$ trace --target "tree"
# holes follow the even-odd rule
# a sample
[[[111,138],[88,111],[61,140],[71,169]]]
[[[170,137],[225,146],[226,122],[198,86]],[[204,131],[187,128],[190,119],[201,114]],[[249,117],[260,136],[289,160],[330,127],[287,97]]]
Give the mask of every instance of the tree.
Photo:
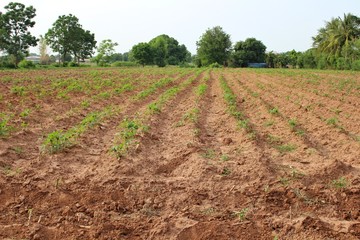
[[[351,51],[353,43],[360,38],[360,18],[354,15],[350,14],[344,14],[344,17],[332,18],[330,22],[326,22],[325,27],[319,29],[317,35],[313,39],[313,46],[317,49],[320,54],[327,54],[327,62],[336,62],[336,58],[340,57],[344,57],[346,62],[347,61]]]
[[[95,35],[90,32],[91,31],[81,29],[80,31],[79,29],[77,41],[73,42],[74,46],[72,50],[72,54],[73,53],[75,58],[78,62],[83,61],[87,58],[91,57],[94,53],[94,49],[96,45]]]
[[[213,63],[217,63],[222,65],[226,65],[230,55],[232,43],[231,44],[230,36],[224,32],[220,26],[219,26],[209,29],[201,36],[199,41],[196,43],[197,47],[197,55],[200,61],[200,65],[207,66]]]
[[[178,65],[188,60],[186,59],[191,55],[184,45],[179,45],[179,42],[175,39],[164,34],[162,34],[152,39],[149,43],[153,49],[154,55],[154,63],[158,65],[160,67],[162,67],[166,65]]]
[[[35,25],[35,21],[31,20],[36,16],[36,9],[31,6],[27,7],[23,4],[19,3],[11,2],[4,8],[8,11],[3,14],[0,11],[0,50],[4,51],[8,54],[13,56],[15,66],[26,56],[28,55],[28,49],[32,46],[36,46],[38,40],[33,36],[31,34],[28,29],[33,27]]]
[[[39,43],[40,60],[40,64],[44,64],[45,65],[50,63],[50,58],[48,54],[47,47],[46,39],[41,35],[40,34]]]
[[[153,63],[153,60],[154,56],[153,51],[149,43],[140,43],[132,47],[131,53],[132,57],[135,61],[143,66],[148,65]]]
[[[232,55],[232,65],[235,67],[247,67],[249,63],[261,63],[265,62],[265,54],[266,46],[260,41],[254,38],[249,38],[244,41],[240,41],[236,43],[234,47],[234,51]]]
[[[124,61],[123,56],[123,54],[119,53],[115,53],[111,55],[110,58],[110,62]]]
[[[45,35],[45,38],[47,42],[53,50],[61,55],[62,61],[65,61],[65,57],[69,54],[73,54],[76,60],[84,59],[91,56],[96,45],[95,36],[88,31],[84,30],[80,24],[78,18],[71,14],[67,15],[63,15],[59,17]]]
[[[114,42],[111,41],[113,40],[107,39],[105,40],[103,40],[99,45],[97,49],[98,53],[96,57],[94,59],[97,64],[97,65],[105,63],[110,62],[111,58],[111,55],[113,55],[115,51],[115,47],[118,46],[118,43]]]

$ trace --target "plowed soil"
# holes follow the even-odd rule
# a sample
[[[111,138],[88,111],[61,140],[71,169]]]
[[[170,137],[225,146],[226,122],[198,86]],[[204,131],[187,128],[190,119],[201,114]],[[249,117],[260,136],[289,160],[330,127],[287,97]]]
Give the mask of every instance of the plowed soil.
[[[0,71],[0,121],[5,122],[0,130],[0,239],[169,239],[186,240],[225,239],[360,239],[360,74],[351,72],[232,69],[207,69],[201,70],[169,68],[162,69],[154,68],[109,69],[42,70],[26,71]],[[149,129],[137,134],[124,155],[118,158],[111,149],[122,130],[119,126],[124,120],[144,115],[152,104],[170,89],[177,86],[181,89],[158,111],[142,119]],[[53,131],[67,131],[80,123],[91,112],[103,110],[112,105],[112,113],[81,133],[72,144],[54,153],[44,150],[44,140]],[[230,113],[221,82],[227,83],[236,98],[236,109],[246,121],[246,128]],[[173,80],[156,88],[148,96],[135,98],[165,77]],[[191,84],[180,86],[190,78],[194,78]],[[202,95],[196,90],[205,85]],[[127,84],[133,87],[121,88]]]

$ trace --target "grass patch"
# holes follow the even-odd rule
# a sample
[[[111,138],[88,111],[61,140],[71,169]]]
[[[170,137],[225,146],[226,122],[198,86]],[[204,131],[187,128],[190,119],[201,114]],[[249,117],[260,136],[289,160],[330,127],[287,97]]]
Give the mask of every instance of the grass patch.
[[[233,214],[236,218],[237,217],[240,221],[244,221],[246,218],[248,214],[249,210],[248,208],[244,208],[239,211],[234,211]]]
[[[343,189],[347,187],[348,185],[347,179],[345,177],[341,177],[338,179],[332,180],[331,184],[334,188],[339,189]]]
[[[284,145],[279,145],[274,147],[281,153],[285,153],[294,151],[297,147],[295,145],[289,144],[282,144]]]

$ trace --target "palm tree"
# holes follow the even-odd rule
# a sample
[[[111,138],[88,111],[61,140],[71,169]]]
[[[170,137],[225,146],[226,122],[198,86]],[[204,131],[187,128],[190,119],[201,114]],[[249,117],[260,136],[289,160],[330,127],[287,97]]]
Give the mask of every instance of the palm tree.
[[[318,30],[317,36],[313,37],[313,45],[320,53],[324,53],[328,54],[328,58],[335,57],[340,57],[343,53],[346,60],[347,57],[349,46],[360,37],[360,20],[357,16],[350,14],[344,14],[343,20],[340,17],[331,19],[332,20],[326,23],[325,27]]]

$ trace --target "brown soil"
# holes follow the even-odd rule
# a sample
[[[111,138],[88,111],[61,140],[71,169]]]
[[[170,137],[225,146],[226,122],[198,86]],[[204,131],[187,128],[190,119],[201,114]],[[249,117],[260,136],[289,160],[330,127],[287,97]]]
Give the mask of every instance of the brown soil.
[[[125,157],[118,159],[109,151],[119,130],[118,125],[124,119],[145,111],[148,105],[167,90],[196,75],[194,70],[146,69],[104,69],[54,70],[27,72],[6,71],[0,72],[1,113],[15,113],[8,123],[14,128],[7,135],[0,138],[0,239],[173,239],[180,240],[195,239],[360,239],[360,132],[359,125],[360,113],[358,109],[359,95],[353,91],[343,100],[339,91],[335,91],[330,100],[313,93],[295,81],[303,82],[307,75],[288,69],[297,77],[286,77],[285,72],[225,69],[204,71],[165,105],[160,112],[151,116],[146,123],[151,129],[136,137],[136,142]],[[55,154],[45,153],[39,150],[45,136],[55,130],[67,130],[81,121],[89,112],[102,110],[110,104],[120,106],[121,110],[82,134],[75,145]],[[84,92],[70,92],[68,101],[57,97],[60,89],[51,87],[55,81],[76,79],[89,81],[89,86],[99,79],[105,83],[98,88],[89,88]],[[228,113],[223,91],[220,84],[222,77],[237,97],[237,110],[247,118],[254,134],[240,127],[236,119]],[[132,97],[163,77],[175,77],[175,81],[157,90],[146,98],[134,101]],[[108,98],[92,98],[92,96],[121,87],[122,81],[134,83],[134,89]],[[342,73],[318,73],[320,85],[316,87],[331,93],[331,88],[323,78],[342,80]],[[326,120],[333,116],[330,109],[342,109],[337,113],[338,125],[328,124]],[[26,86],[27,93],[23,96],[14,94],[11,89],[20,85]],[[47,94],[43,97],[31,86],[41,81]],[[195,90],[202,84],[208,85],[204,96],[197,95]],[[193,109],[198,109],[198,116],[192,119],[185,118]],[[360,77],[343,73],[344,77],[353,79],[359,85]],[[18,116],[25,109],[32,110],[27,118]],[[92,104],[86,108],[79,107],[84,100],[89,100]],[[290,119],[296,119],[296,128],[289,125]],[[275,106],[278,110],[277,114],[269,113]],[[312,110],[305,107],[312,104]],[[25,121],[27,125],[18,126]]]

